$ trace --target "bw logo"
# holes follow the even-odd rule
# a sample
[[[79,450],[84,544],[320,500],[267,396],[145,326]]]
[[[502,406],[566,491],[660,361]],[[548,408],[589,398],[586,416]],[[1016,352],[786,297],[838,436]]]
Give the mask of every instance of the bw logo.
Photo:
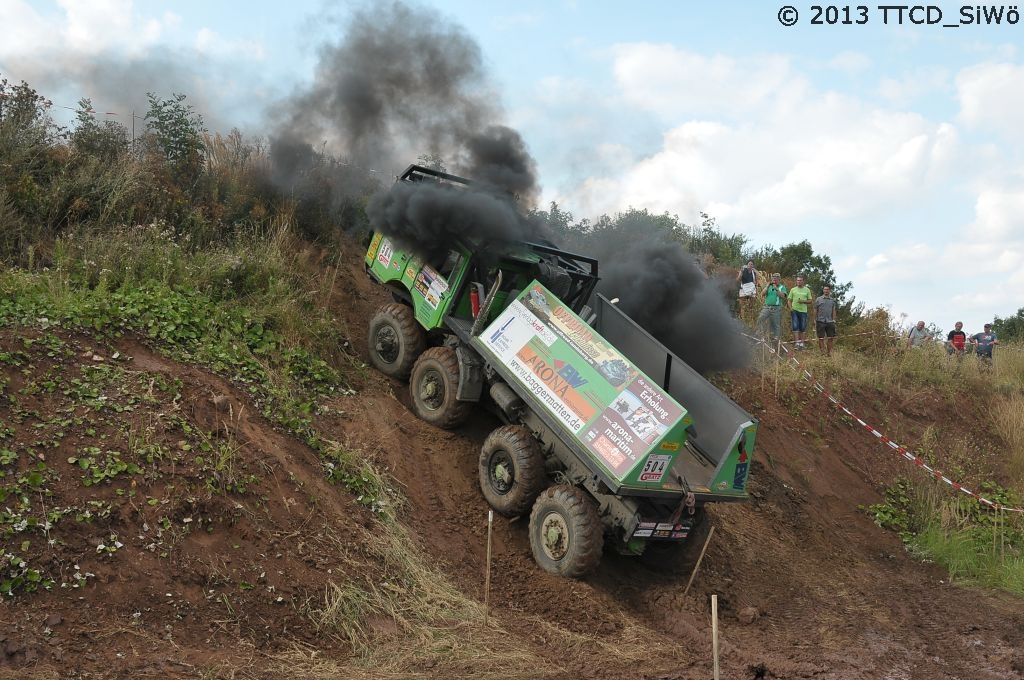
[[[571,387],[578,388],[589,381],[582,377],[572,365],[566,362],[555,359],[554,366],[559,376],[563,378]]]

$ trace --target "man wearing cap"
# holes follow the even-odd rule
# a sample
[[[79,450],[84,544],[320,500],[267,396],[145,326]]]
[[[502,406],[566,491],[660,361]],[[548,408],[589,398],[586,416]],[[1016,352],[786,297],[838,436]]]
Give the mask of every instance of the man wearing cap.
[[[976,334],[971,337],[971,342],[974,347],[977,354],[985,363],[991,364],[993,357],[993,346],[998,343],[997,336],[992,330],[992,324],[987,322],[984,326],[984,331]]]
[[[781,283],[780,273],[773,273],[765,293],[764,307],[759,314],[757,321],[757,328],[763,332],[766,325],[770,331],[769,340],[775,345],[781,337],[781,308],[788,292],[786,286]]]

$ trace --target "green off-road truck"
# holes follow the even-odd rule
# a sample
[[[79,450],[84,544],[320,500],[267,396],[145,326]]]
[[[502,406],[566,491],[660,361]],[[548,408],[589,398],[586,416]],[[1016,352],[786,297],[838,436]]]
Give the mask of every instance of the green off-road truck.
[[[395,302],[383,305],[370,322],[368,340],[371,363],[386,375],[409,380],[413,409],[421,419],[446,429],[463,423],[478,402],[487,405],[505,423],[486,438],[479,459],[479,482],[486,501],[499,514],[511,517],[529,514],[529,540],[537,564],[550,573],[579,578],[596,567],[606,543],[623,553],[640,554],[650,541],[683,541],[700,519],[704,503],[747,500],[747,484],[757,427],[754,419],[601,295],[590,301],[599,274],[596,260],[543,244],[525,243],[483,257],[475,243],[459,243],[435,262],[401,250],[380,232],[373,234],[366,257],[366,269],[374,280],[391,289]],[[398,180],[469,184],[465,179],[413,165]]]

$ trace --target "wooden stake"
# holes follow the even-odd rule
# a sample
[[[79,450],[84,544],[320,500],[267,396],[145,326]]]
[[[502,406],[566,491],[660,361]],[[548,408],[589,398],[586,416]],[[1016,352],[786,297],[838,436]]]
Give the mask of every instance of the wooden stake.
[[[484,627],[488,627],[489,603],[489,595],[491,575],[492,537],[493,515],[493,510],[488,510],[488,517],[486,555],[485,588],[484,599]]]
[[[767,363],[767,342],[762,341],[761,345],[762,349],[761,371],[761,389],[763,393],[765,386]]]
[[[775,383],[774,391],[776,398],[778,395],[778,390],[779,374],[782,362],[781,345],[782,347],[781,334],[776,349],[776,360]]]
[[[718,647],[718,605],[717,594],[711,595],[712,611],[712,631],[713,653],[713,674],[714,680],[720,680],[719,656]]]
[[[684,597],[686,596],[696,575],[715,530],[715,526],[713,524],[710,529],[699,557],[684,591]]]

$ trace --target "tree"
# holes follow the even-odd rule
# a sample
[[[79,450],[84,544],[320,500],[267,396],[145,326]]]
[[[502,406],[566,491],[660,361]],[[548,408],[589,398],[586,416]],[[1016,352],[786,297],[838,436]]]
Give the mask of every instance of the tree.
[[[148,132],[155,147],[184,178],[196,178],[202,167],[205,149],[203,136],[206,131],[202,117],[190,105],[185,103],[186,96],[182,94],[174,94],[171,99],[162,100],[152,93],[146,93],[151,107],[145,117]]]
[[[713,256],[716,262],[739,267],[743,261],[743,248],[747,241],[746,237],[741,234],[725,235],[718,226],[716,218],[704,212],[699,212],[702,220],[700,227],[685,225],[681,225],[681,241],[692,254],[707,253]]]
[[[77,123],[71,135],[71,142],[74,149],[80,153],[97,158],[106,162],[111,162],[127,152],[129,148],[128,132],[124,125],[113,121],[104,121],[102,125],[97,122],[91,100],[87,98],[79,100],[76,115]]]
[[[1024,308],[1019,308],[1015,315],[1005,318],[996,316],[993,323],[993,329],[997,335],[1002,340],[1020,340],[1024,339]]]

